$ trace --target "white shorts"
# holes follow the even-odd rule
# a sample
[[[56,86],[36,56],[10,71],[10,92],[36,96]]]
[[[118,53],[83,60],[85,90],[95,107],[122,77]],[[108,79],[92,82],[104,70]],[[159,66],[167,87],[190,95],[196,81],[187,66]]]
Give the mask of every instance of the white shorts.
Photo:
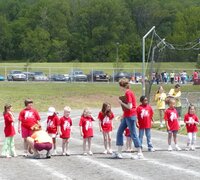
[[[49,133],[48,135],[52,138],[56,138],[57,134],[55,134]]]

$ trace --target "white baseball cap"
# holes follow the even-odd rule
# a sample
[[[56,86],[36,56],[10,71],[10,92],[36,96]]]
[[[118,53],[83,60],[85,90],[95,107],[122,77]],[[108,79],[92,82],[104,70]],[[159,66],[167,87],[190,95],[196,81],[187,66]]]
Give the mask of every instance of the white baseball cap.
[[[48,110],[47,114],[48,116],[52,116],[56,111],[54,107],[49,107]]]

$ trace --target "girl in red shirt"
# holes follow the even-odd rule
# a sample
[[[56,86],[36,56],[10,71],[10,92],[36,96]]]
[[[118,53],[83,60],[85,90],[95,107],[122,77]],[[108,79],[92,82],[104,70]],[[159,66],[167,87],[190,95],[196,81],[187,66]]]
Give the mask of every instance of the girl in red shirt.
[[[129,128],[127,127],[124,132],[124,134],[126,138],[126,150],[127,152],[131,152],[132,150],[132,141]]]
[[[144,133],[145,132],[147,140],[148,150],[149,151],[153,152],[156,150],[153,147],[151,140],[151,129],[153,118],[153,111],[151,107],[148,103],[148,100],[146,96],[141,96],[140,99],[141,105],[138,106],[136,110],[137,111],[137,115],[138,121],[137,125],[139,129],[139,137],[141,144],[142,144]]]
[[[14,138],[15,133],[16,135],[15,131],[14,124],[15,119],[13,114],[12,111],[12,106],[7,104],[4,107],[4,113],[3,113],[5,125],[4,131],[5,135],[5,139],[4,144],[3,146],[1,155],[5,157],[11,157],[11,156],[15,157],[17,156],[15,151]]]
[[[88,154],[91,155],[93,154],[91,150],[91,142],[93,135],[93,128],[92,124],[93,118],[91,115],[91,110],[90,112],[89,108],[85,108],[87,109],[84,109],[82,116],[81,116],[79,124],[80,128],[80,133],[83,138],[83,155],[87,155],[86,148],[86,143],[88,143]]]
[[[46,130],[50,137],[52,137],[53,145],[53,154],[51,155],[57,155],[56,146],[56,137],[58,133],[59,122],[59,118],[54,107],[49,107],[47,115],[48,115],[47,120],[47,128]]]
[[[178,114],[176,108],[175,110],[175,106],[176,102],[174,98],[171,98],[169,101],[169,107],[165,112],[164,117],[166,124],[168,135],[168,142],[169,148],[168,146],[168,151],[172,151],[173,150],[171,144],[172,135],[173,133],[173,137],[175,145],[175,149],[179,151],[180,150],[182,149],[178,146],[177,141],[177,134],[179,129]]]
[[[196,114],[195,113],[195,109],[194,105],[190,105],[188,109],[188,113],[186,114],[185,114],[184,118],[184,122],[185,122],[188,135],[187,147],[186,150],[195,150],[196,134],[198,132],[198,128],[197,125],[199,124],[199,120]]]
[[[69,156],[70,154],[68,148],[69,150],[69,140],[71,133],[72,120],[71,119],[69,116],[71,111],[71,108],[67,106],[64,109],[64,116],[60,118],[60,122],[59,131],[60,136],[62,139],[62,155],[64,155]]]
[[[108,103],[103,103],[102,109],[100,113],[99,111],[98,120],[99,118],[99,124],[100,132],[104,133],[103,134],[104,145],[105,149],[104,154],[110,153],[110,154],[112,153],[111,144],[111,134],[113,126],[113,122],[112,121],[114,117],[114,115],[111,110],[111,105]]]

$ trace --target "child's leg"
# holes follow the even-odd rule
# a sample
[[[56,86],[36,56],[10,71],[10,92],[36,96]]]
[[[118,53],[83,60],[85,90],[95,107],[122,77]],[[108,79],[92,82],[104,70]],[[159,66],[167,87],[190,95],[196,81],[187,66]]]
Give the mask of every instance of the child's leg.
[[[171,146],[172,133],[173,132],[168,132],[168,145]]]
[[[53,149],[56,150],[56,138],[52,138],[53,144]]]
[[[66,141],[66,152],[68,156],[69,154],[69,138],[67,138]]]
[[[131,152],[132,149],[132,142],[131,137],[128,137],[128,145]]]
[[[24,153],[25,156],[28,152],[28,149],[27,138],[24,138],[24,151],[25,155]]]
[[[192,133],[188,132],[188,133],[187,146],[190,147],[192,143]]]
[[[88,150],[90,153],[91,149],[91,139],[93,138],[89,137],[88,140]]]
[[[65,154],[66,152],[65,148],[66,140],[67,139],[62,139],[62,153]]]
[[[162,124],[163,118],[163,110],[161,109],[159,109],[159,114],[160,124]]]
[[[176,146],[177,144],[177,133],[175,132],[173,132],[173,139]]]
[[[15,137],[11,137],[10,140],[10,152],[11,156],[17,156],[15,151],[14,138]]]
[[[9,137],[6,137],[4,141],[3,148],[2,146],[2,151],[1,155],[4,156],[10,155],[8,154],[9,152],[9,144],[8,146],[9,142]]]
[[[143,141],[144,131],[145,129],[139,129],[139,139],[141,144],[141,146]]]
[[[151,130],[152,129],[149,128],[145,129],[145,133],[147,140],[148,150],[151,150],[153,147],[151,140]]]
[[[195,148],[196,140],[196,133],[194,133],[196,132],[192,133],[192,150],[196,149]]]
[[[86,153],[86,142],[87,138],[83,138],[83,153]]]
[[[108,145],[110,151],[112,149],[111,145],[112,146],[111,132],[108,132],[107,135],[108,141]]]
[[[107,133],[105,132],[103,132],[104,147],[106,151],[107,149]]]

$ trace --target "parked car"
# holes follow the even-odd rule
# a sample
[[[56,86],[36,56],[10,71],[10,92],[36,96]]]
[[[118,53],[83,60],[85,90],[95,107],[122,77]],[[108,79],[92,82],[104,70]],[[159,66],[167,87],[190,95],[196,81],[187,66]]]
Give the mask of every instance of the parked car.
[[[14,70],[10,71],[10,72],[7,76],[7,80],[10,81],[26,81],[26,75],[22,73],[22,71],[17,70]]]
[[[87,81],[87,75],[84,74],[83,71],[79,70],[74,70],[69,73],[69,77],[70,81]]]
[[[112,76],[112,81],[114,77],[114,81],[118,81],[122,78],[125,78],[130,79],[131,77],[131,75],[129,73],[125,72],[117,72],[116,75],[115,73],[113,78]]]
[[[0,75],[0,81],[4,81],[5,79],[6,78],[2,75]]]
[[[68,81],[70,80],[69,74],[63,74],[65,77],[67,82]]]
[[[136,82],[137,83],[142,81],[142,73],[138,72],[134,72],[136,73],[132,73],[131,76],[131,80]],[[145,79],[146,79],[146,78],[145,77]]]
[[[31,81],[35,80],[34,79],[34,75],[36,75],[32,72],[24,72],[22,73],[26,75],[26,80]]]
[[[95,71],[91,71],[89,75],[88,73],[88,81],[109,81],[110,80],[110,76],[102,71],[100,70],[93,70]]]
[[[67,81],[66,77],[62,74],[53,74],[50,76],[50,80],[53,81]]]
[[[49,80],[47,76],[42,72],[34,72],[34,80],[37,81],[48,81]]]

